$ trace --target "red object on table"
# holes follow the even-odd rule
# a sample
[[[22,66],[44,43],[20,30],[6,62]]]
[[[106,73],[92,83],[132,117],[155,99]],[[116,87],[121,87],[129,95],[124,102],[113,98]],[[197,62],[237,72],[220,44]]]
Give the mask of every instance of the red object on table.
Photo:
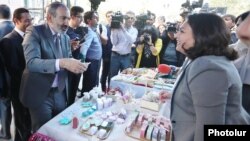
[[[158,71],[159,73],[168,74],[171,72],[171,67],[169,65],[163,64],[159,64],[158,67]]]
[[[72,127],[74,129],[76,129],[78,126],[79,122],[77,118],[78,117],[74,117],[72,120],[72,124],[73,122]]]

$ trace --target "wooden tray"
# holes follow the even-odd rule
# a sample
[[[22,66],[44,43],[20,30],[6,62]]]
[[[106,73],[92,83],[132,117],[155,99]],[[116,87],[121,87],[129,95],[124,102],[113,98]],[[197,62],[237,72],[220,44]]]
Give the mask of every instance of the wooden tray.
[[[140,127],[136,126],[131,130],[133,131],[129,132],[126,131],[127,127],[126,127],[124,131],[126,135],[134,139],[142,141],[151,141],[145,138],[140,138]],[[167,134],[166,141],[171,141],[171,134],[170,134],[172,129],[170,129],[170,130]]]
[[[108,132],[102,137],[100,137],[96,135],[101,128],[102,130],[102,127],[98,127],[98,128],[97,132],[93,135],[92,135],[88,133],[91,127],[86,131],[82,130],[81,130],[83,125],[80,126],[79,131],[80,133],[88,136],[97,136],[97,138],[101,139],[99,140],[103,140],[107,139],[114,127],[114,122],[112,122],[112,123],[109,130],[105,130]]]

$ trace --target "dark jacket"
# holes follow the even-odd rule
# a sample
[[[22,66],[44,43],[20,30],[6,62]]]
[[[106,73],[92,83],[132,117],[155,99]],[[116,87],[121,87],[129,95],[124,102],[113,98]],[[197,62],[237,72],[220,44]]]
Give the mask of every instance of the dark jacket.
[[[167,46],[170,41],[171,40],[167,34],[167,33],[165,30],[162,37],[161,35],[162,42],[163,40],[163,44],[160,54],[160,64],[163,64],[164,63],[164,59],[163,61],[165,51],[167,48]],[[178,67],[182,66],[183,63],[185,59],[185,55],[184,55],[178,51],[176,51],[177,62],[176,66]],[[173,42],[175,45],[175,47],[177,43],[176,38]]]
[[[2,55],[0,52],[0,98],[4,97],[4,98],[8,96],[9,96],[9,76],[6,69],[3,61]]]

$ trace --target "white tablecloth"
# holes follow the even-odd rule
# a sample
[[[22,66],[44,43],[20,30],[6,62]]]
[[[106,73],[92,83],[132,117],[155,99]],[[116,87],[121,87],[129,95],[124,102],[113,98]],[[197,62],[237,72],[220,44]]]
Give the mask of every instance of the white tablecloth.
[[[94,136],[92,137],[86,135],[80,134],[79,129],[73,129],[72,127],[72,123],[71,123],[67,125],[61,125],[59,124],[59,120],[64,116],[73,115],[79,117],[81,117],[81,115],[84,110],[81,106],[81,104],[82,100],[80,98],[78,101],[66,109],[61,113],[52,119],[44,125],[38,130],[38,132],[46,135],[50,137],[51,137],[57,141],[89,141],[100,140]],[[127,125],[126,122],[128,122],[127,118],[124,124],[119,125],[115,124],[114,129],[106,140],[111,141],[118,141],[116,140],[121,139],[124,141],[135,141],[135,139],[128,137],[124,132],[125,126]],[[168,101],[161,107],[163,107],[159,113],[164,116],[169,117],[169,109],[170,101]],[[111,110],[115,109],[119,110],[123,105],[117,103],[105,110]],[[150,111],[142,108],[138,110],[140,110],[145,113],[155,113],[152,111]],[[130,109],[130,110],[134,109],[133,105],[127,105],[126,104],[125,109]],[[78,118],[80,122],[78,128],[81,126],[85,119],[83,118]]]
[[[159,89],[155,89],[143,86],[131,84],[126,82],[118,81],[111,80],[110,85],[111,88],[119,88],[124,94],[127,91],[132,91],[134,94],[135,98],[140,98],[144,95],[146,91],[151,90],[159,91]]]

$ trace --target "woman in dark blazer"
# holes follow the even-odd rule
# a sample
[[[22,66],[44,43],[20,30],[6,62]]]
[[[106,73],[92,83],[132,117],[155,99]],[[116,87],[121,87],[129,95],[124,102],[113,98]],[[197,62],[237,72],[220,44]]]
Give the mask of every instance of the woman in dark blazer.
[[[189,59],[189,63],[185,66],[182,67],[182,71],[175,85],[172,96],[170,117],[172,124],[172,141],[204,141],[204,125],[218,124],[222,125],[245,124],[250,124],[250,117],[244,109],[243,109],[241,101],[242,95],[242,84],[237,70],[231,61],[237,58],[237,52],[228,46],[230,39],[230,34],[226,28],[224,21],[218,16],[214,14],[209,14],[202,13],[198,14],[190,15],[180,28],[177,34],[177,50],[186,55]]]

